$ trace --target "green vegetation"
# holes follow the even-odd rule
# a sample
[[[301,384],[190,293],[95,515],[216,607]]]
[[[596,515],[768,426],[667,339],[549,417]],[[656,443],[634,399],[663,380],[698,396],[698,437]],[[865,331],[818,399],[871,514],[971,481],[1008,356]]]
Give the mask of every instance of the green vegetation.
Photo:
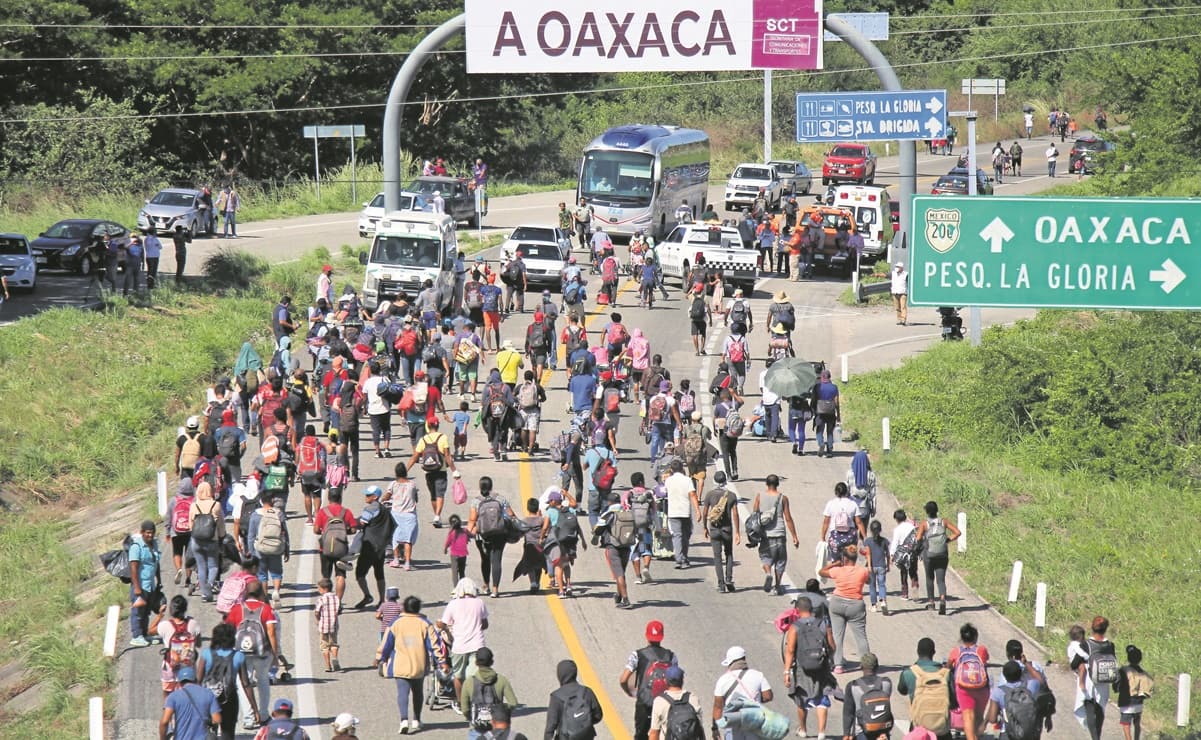
[[[859,303],[851,285],[848,285],[839,295],[837,300],[840,304],[848,306],[870,306],[890,303],[891,299],[890,294],[873,294],[868,296],[866,301]],[[872,284],[889,281],[890,277],[885,273],[873,273],[861,276],[861,283],[866,284]]]
[[[1177,523],[1201,521],[1201,500],[1196,496],[1201,405],[1195,390],[1201,369],[1201,321],[1190,314],[1044,313],[1033,320],[987,331],[978,350],[963,343],[943,343],[895,368],[858,377],[846,390],[846,424],[859,432],[867,449],[880,450],[880,417],[890,416],[893,451],[876,457],[888,486],[909,512],[918,512],[927,499],[937,501],[947,517],[964,510],[969,518],[969,553],[952,559],[974,588],[1014,622],[1032,631],[1034,583],[1049,583],[1047,644],[1058,650],[1067,628],[1104,613],[1111,621],[1116,642],[1138,644],[1147,656],[1146,665],[1164,686],[1174,685],[1173,675],[1192,670],[1201,660],[1201,646],[1178,637],[1182,615],[1201,614],[1201,569],[1194,546],[1181,545]],[[1018,604],[1005,604],[1012,562],[1024,562],[1024,581]],[[1167,717],[1173,702],[1157,700],[1148,709],[1161,720]]]

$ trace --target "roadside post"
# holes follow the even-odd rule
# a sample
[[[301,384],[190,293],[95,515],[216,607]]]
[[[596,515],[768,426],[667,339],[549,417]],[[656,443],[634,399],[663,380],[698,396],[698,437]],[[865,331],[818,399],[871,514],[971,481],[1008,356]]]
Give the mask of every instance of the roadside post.
[[[365,126],[361,124],[347,124],[345,125],[312,125],[303,127],[303,137],[313,139],[316,195],[319,201],[321,196],[319,157],[319,140],[323,138],[339,138],[348,137],[350,148],[351,186],[351,202],[357,202],[357,186],[355,140],[356,138],[365,136]]]

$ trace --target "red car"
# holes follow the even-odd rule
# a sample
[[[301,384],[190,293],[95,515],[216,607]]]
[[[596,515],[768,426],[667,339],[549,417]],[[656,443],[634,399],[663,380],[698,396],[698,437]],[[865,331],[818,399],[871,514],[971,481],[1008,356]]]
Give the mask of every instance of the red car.
[[[876,171],[877,157],[867,145],[859,143],[842,143],[834,146],[826,155],[822,168],[822,185],[828,185],[832,182],[853,182],[861,184],[873,184]]]

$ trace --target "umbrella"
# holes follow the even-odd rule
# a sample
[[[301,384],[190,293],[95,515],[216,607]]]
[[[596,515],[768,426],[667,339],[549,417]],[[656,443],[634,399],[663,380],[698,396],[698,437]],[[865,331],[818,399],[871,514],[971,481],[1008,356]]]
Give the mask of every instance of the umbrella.
[[[1023,106],[1023,112],[1031,113],[1035,112],[1034,105],[1027,104]]]
[[[812,362],[798,358],[786,358],[774,363],[767,372],[765,379],[765,386],[773,392],[782,397],[789,397],[802,395],[810,391],[818,378]]]

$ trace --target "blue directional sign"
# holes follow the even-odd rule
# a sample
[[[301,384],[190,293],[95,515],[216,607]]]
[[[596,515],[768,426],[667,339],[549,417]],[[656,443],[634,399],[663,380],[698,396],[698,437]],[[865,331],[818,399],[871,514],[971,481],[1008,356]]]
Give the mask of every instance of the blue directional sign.
[[[913,90],[909,91],[870,91],[843,93],[797,93],[797,142],[919,140],[942,138],[946,129],[946,90]]]

